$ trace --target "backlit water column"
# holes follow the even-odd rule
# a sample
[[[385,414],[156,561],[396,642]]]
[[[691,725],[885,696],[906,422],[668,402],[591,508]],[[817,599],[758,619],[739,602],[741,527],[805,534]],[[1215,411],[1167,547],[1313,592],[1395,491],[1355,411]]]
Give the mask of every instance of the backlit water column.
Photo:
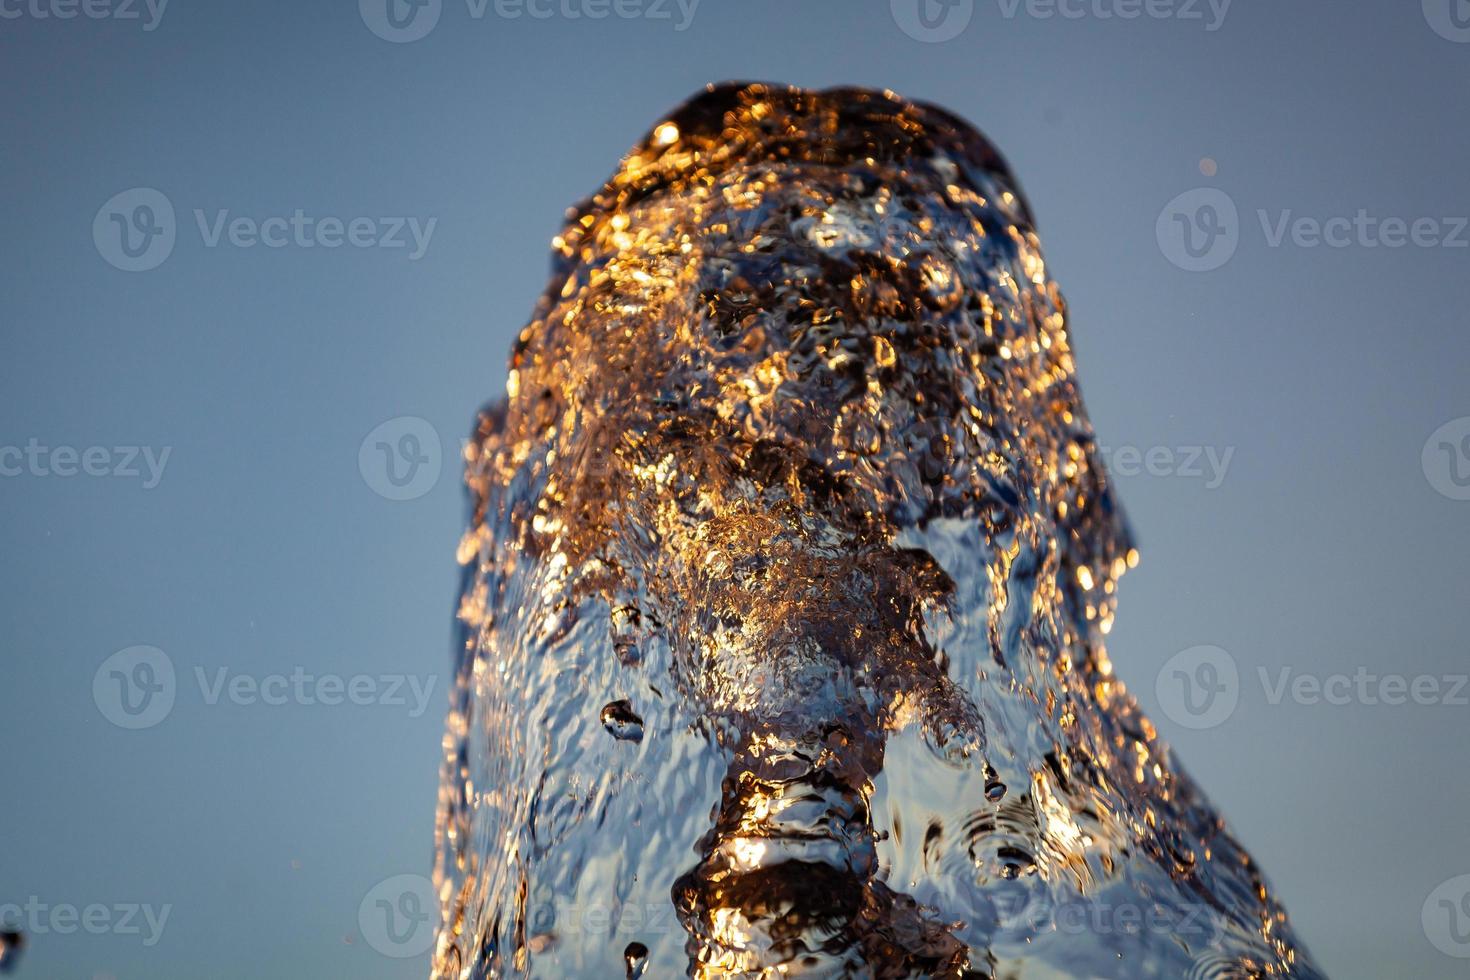
[[[769,977],[1212,978],[1317,977],[1259,872],[1114,677],[1105,649],[1121,573],[1136,560],[1080,399],[1063,300],[1047,272],[1026,204],[1005,164],[978,132],[946,112],[873,91],[714,86],[659,122],[553,241],[553,277],[513,350],[506,399],[484,413],[466,459],[474,512],[458,556],[465,567],[457,685],[445,740],[435,869],[443,916],[434,959],[435,977]]]

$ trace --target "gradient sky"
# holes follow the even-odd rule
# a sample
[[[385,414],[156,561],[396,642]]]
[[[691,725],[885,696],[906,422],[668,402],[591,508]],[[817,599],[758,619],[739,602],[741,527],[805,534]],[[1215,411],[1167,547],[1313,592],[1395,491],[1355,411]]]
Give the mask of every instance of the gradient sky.
[[[1029,195],[1052,269],[1069,300],[1085,398],[1104,447],[1155,452],[1155,466],[1117,477],[1144,559],[1125,579],[1110,648],[1118,671],[1270,876],[1317,960],[1333,978],[1463,977],[1465,964],[1436,949],[1420,916],[1431,890],[1470,869],[1469,706],[1272,702],[1257,674],[1445,676],[1468,670],[1470,506],[1439,441],[1458,445],[1470,422],[1424,446],[1439,427],[1470,415],[1470,251],[1453,218],[1470,214],[1470,41],[1438,0],[1346,4],[1316,0],[1157,3],[1175,16],[1102,17],[1128,0],[1067,0],[1067,18],[1034,1],[962,0],[927,42],[911,0],[702,0],[621,0],[624,16],[570,18],[598,0],[560,0],[546,7],[440,0],[438,24],[418,41],[384,41],[371,4],[171,0],[157,18],[143,1],[91,0],[88,9],[128,16],[55,18],[53,0],[0,0],[0,210],[7,230],[0,267],[0,731],[6,748],[0,902],[107,907],[105,933],[33,934],[20,977],[97,978],[424,977],[428,959],[381,956],[359,926],[358,909],[384,878],[428,873],[463,504],[454,456],[478,406],[503,391],[507,350],[547,277],[547,244],[566,206],[596,187],[638,135],[701,84],[726,77],[887,87],[967,116],[1003,149]],[[110,655],[140,644],[164,650],[177,675],[174,707],[154,726],[131,731],[112,724],[92,684]],[[1155,683],[1173,656],[1202,644],[1226,649],[1240,672],[1235,712],[1211,729],[1177,724]],[[266,703],[200,689],[205,678],[371,677],[374,704]],[[155,188],[175,211],[173,249],[156,268],[129,273],[110,214],[134,218],[137,188]],[[1202,189],[1223,192],[1224,264],[1201,272],[1169,237],[1175,196]],[[419,258],[405,222],[404,247],[250,245],[249,224],[299,211],[317,235],[383,236],[399,218],[435,223]],[[407,415],[428,428],[388,427],[383,442],[430,458],[403,492],[359,469],[359,448],[380,423]],[[131,904],[171,909],[157,943],[113,927]],[[1356,218],[1341,248],[1316,243],[1296,218]],[[386,702],[388,674],[429,688],[427,710]],[[1384,219],[1424,220],[1420,244],[1384,245]],[[127,446],[169,453],[154,487],[140,451],[128,476]],[[1222,472],[1184,464],[1195,446],[1232,454]],[[1199,192],[1173,210],[1205,221]]]

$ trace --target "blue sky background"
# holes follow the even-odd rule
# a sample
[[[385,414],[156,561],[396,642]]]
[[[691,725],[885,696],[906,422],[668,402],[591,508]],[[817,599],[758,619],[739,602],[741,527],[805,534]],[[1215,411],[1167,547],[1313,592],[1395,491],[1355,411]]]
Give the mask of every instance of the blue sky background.
[[[427,873],[463,509],[455,455],[479,405],[503,390],[506,355],[547,275],[547,244],[566,206],[596,187],[640,133],[703,83],[728,77],[883,87],[946,106],[978,124],[1008,156],[1031,200],[1052,268],[1070,302],[1084,392],[1103,445],[1175,451],[1173,463],[1118,479],[1144,559],[1125,579],[1111,648],[1117,669],[1273,879],[1310,949],[1333,978],[1463,976],[1420,919],[1431,890],[1470,869],[1470,784],[1464,766],[1470,706],[1271,703],[1257,673],[1441,676],[1467,671],[1470,502],[1428,438],[1448,422],[1451,446],[1470,430],[1470,247],[1270,242],[1281,216],[1431,219],[1441,239],[1470,211],[1470,48],[1445,2],[1347,4],[1313,0],[1156,6],[1173,17],[1104,18],[1121,0],[1071,1],[1072,18],[995,0],[953,7],[944,42],[915,39],[913,0],[702,0],[689,21],[674,2],[623,0],[626,17],[514,16],[443,0],[435,28],[411,43],[382,40],[353,2],[171,0],[157,20],[141,2],[114,17],[57,19],[51,0],[0,0],[0,250],[0,630],[0,735],[6,750],[0,902],[107,907],[108,929],[33,934],[21,977],[423,977],[427,958],[382,956],[359,925],[358,908],[384,878]],[[425,248],[208,245],[194,210],[208,217],[374,219],[435,219]],[[325,675],[434,683],[425,712],[409,704],[265,704],[199,689],[224,676]],[[164,650],[176,674],[175,705],[159,723],[136,731],[113,725],[92,689],[104,660],[136,644]],[[1204,643],[1226,649],[1239,669],[1238,707],[1213,729],[1175,722],[1154,681],[1175,655]],[[93,222],[114,194],[156,188],[175,210],[173,251],[147,272],[115,268]],[[382,422],[421,417],[444,447],[403,501],[358,467],[363,439]],[[1214,187],[1236,208],[1211,271],[1191,272],[1155,226],[1173,198]],[[61,475],[67,456],[17,463],[29,444],[103,449],[114,473],[131,445],[170,452],[160,477]],[[171,907],[158,942],[113,927],[128,904]],[[1188,447],[1234,451],[1223,474],[1189,475]],[[427,430],[399,422],[387,444]]]

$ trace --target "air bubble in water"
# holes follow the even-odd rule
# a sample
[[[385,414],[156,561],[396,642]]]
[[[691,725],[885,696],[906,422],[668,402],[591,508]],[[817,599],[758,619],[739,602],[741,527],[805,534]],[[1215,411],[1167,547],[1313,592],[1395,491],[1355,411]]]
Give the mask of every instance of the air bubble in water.
[[[628,700],[618,700],[609,703],[602,708],[600,719],[605,728],[618,740],[640,742],[643,737],[643,721],[632,709]]]
[[[647,960],[649,952],[646,946],[639,942],[635,941],[628,944],[624,952],[627,980],[640,980],[647,966]]]

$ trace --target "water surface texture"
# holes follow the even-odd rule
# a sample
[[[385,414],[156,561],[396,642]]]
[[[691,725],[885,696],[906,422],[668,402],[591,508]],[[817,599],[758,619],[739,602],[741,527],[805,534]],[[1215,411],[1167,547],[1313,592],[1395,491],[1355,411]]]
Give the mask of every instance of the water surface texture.
[[[727,85],[707,90],[657,124],[597,195],[575,208],[554,244],[552,280],[514,349],[506,399],[484,414],[466,454],[474,517],[463,541],[462,649],[445,742],[435,870],[443,918],[434,957],[434,977],[631,977],[1318,978],[1261,873],[1116,679],[1105,650],[1121,574],[1137,560],[1080,400],[1065,311],[1014,177],[986,139],[951,114],[881,92]]]

